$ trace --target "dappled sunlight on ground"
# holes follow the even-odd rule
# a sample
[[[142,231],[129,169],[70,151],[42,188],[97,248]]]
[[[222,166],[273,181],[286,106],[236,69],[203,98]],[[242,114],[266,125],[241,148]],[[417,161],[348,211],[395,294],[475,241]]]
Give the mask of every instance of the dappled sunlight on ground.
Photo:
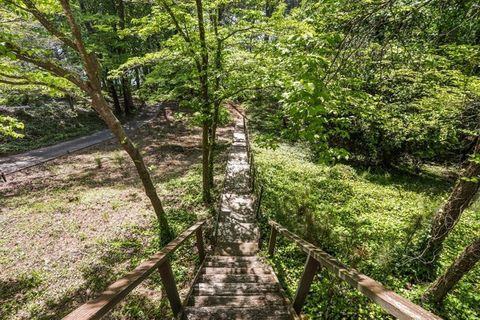
[[[0,318],[17,319],[48,319],[66,314],[81,302],[86,301],[158,248],[154,213],[142,187],[133,165],[125,152],[115,142],[108,142],[11,175],[8,183],[0,184],[0,220],[2,227],[0,238],[0,263],[2,271],[0,278]],[[203,210],[198,201],[201,190],[199,168],[201,157],[201,130],[179,122],[166,125],[164,119],[159,118],[141,129],[133,138],[142,150],[160,195],[177,231],[196,218]],[[126,302],[127,314],[134,314],[139,307],[158,316],[169,312],[161,298],[161,289],[155,279],[139,287]],[[231,128],[219,129],[219,163],[225,162],[226,143],[230,142]],[[183,280],[193,276],[191,270],[173,267]],[[111,317],[118,318],[125,317],[125,312],[117,308]],[[221,179],[223,172],[219,166],[216,179]],[[189,257],[184,264],[193,263]]]

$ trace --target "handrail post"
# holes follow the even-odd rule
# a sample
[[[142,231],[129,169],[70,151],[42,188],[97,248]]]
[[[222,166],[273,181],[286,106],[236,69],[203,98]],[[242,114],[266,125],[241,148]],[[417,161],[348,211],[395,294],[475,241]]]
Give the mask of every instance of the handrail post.
[[[159,270],[162,281],[164,287],[173,313],[175,317],[182,311],[183,307],[179,296],[171,266],[170,259],[167,259],[163,264],[159,266]]]
[[[293,308],[297,314],[301,314],[300,313],[305,301],[315,275],[319,268],[320,264],[318,261],[309,254],[305,266],[304,271],[300,280],[295,296],[293,303]]]
[[[263,190],[263,185],[260,185],[259,194],[259,196],[256,205],[255,212],[255,216],[257,220],[259,217],[261,206],[261,202],[263,197],[263,193],[264,189]]]
[[[196,244],[200,260],[202,263],[205,257],[205,253],[204,244],[202,227],[201,227],[196,230]]]
[[[268,253],[270,257],[272,257],[274,253],[275,249],[276,240],[278,232],[276,228],[272,225],[271,230],[268,247]]]

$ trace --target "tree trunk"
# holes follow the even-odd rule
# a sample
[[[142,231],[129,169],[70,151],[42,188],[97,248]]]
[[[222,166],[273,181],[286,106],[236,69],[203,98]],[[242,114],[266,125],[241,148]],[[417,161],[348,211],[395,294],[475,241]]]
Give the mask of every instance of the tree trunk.
[[[81,13],[85,15],[89,14],[89,13],[85,5],[85,0],[79,0],[79,4]],[[91,22],[89,21],[83,22],[88,34],[93,34],[94,30]]]
[[[203,118],[202,147],[203,150],[202,155],[202,175],[203,195],[203,199],[206,204],[210,204],[212,200],[211,197],[211,193],[209,173],[209,160],[210,154],[209,137],[211,113],[210,112],[210,103],[208,87],[208,51],[206,43],[205,29],[204,24],[202,0],[196,0],[197,17],[198,23],[200,44],[201,48],[201,61],[199,75],[200,86],[203,103],[202,110]]]
[[[125,115],[131,115],[133,112],[134,107],[129,80],[127,77],[122,77],[121,80],[123,91],[122,89],[124,104]]]
[[[215,186],[214,185],[214,151],[216,147],[216,132],[218,124],[219,112],[221,101],[220,97],[218,97],[218,92],[220,89],[221,84],[222,62],[222,41],[219,36],[218,28],[219,22],[222,18],[222,7],[218,7],[215,14],[211,14],[212,23],[214,28],[214,32],[216,40],[215,57],[215,72],[214,91],[213,114],[210,137],[209,156],[209,182],[211,187]]]
[[[216,147],[216,129],[217,129],[219,113],[220,103],[219,101],[215,101],[214,104],[214,110],[213,119],[212,123],[210,136],[209,155],[209,163],[208,167],[209,173],[209,182],[211,187],[215,186],[214,185],[214,151]]]
[[[461,279],[467,273],[477,264],[480,259],[480,238],[478,238],[462,252],[444,274],[439,277],[427,290],[422,297],[422,301],[432,302],[437,304],[442,302],[443,300],[450,291]]]
[[[84,44],[79,26],[76,22],[70,7],[69,0],[60,0],[72,32],[76,46],[83,63],[85,71],[89,81],[86,83],[79,82],[82,88],[91,98],[93,108],[97,111],[124,149],[129,155],[133,161],[143,185],[146,193],[150,200],[158,220],[161,231],[160,239],[162,243],[166,243],[173,238],[173,234],[170,228],[161,202],[158,196],[154,185],[148,170],[145,164],[142,156],[138,149],[132,142],[115,116],[109,107],[102,93],[100,80],[101,68],[94,54],[88,52]]]
[[[122,116],[122,111],[115,84],[113,81],[109,81],[108,84],[108,89],[113,100],[115,112],[117,116]]]
[[[92,100],[92,104],[94,108],[100,115],[132,160],[136,168],[143,185],[146,194],[150,200],[155,212],[162,232],[161,239],[163,243],[165,243],[172,239],[172,231],[169,226],[161,201],[159,198],[149,172],[144,162],[143,157],[140,152],[127,135],[118,119],[114,116],[100,91],[94,90],[90,93]]]
[[[75,110],[74,105],[74,98],[70,95],[66,95],[66,99],[68,103],[71,110],[73,111]]]
[[[425,243],[424,248],[421,253],[420,258],[421,263],[425,266],[425,280],[431,279],[435,274],[438,259],[442,248],[443,242],[458,221],[463,212],[471,203],[478,191],[480,186],[479,182],[475,180],[480,176],[480,164],[476,161],[471,161],[462,177],[457,182],[445,205],[437,212],[432,221],[430,234]],[[480,154],[480,140],[475,147],[474,154]]]
[[[140,77],[139,68],[135,68],[135,77],[136,89],[139,90],[140,88]]]
[[[126,76],[121,77],[121,82],[124,104],[125,115],[131,115],[133,111],[134,107],[133,100],[131,92],[130,79]],[[125,4],[123,0],[117,0],[117,12],[119,19],[119,29],[124,30],[126,25],[125,12]],[[123,54],[125,50],[121,48],[119,54]],[[120,42],[125,42],[125,39],[119,40]]]

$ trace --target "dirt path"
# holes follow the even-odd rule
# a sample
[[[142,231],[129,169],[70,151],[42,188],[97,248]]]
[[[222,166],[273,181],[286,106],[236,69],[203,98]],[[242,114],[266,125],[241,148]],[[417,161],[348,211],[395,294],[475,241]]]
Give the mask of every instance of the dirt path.
[[[114,138],[109,129],[105,129],[90,135],[74,139],[50,146],[15,155],[0,158],[0,173],[3,174],[2,178],[6,179],[6,176],[13,173],[54,159],[59,157],[109,140]],[[131,121],[124,125],[128,133],[141,127],[150,121],[158,115],[159,107],[150,107],[136,119]]]

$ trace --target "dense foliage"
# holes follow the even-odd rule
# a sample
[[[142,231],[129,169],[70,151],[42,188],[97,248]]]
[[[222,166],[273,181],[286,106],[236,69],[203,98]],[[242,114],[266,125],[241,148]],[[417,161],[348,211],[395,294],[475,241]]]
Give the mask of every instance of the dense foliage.
[[[253,111],[269,122],[260,124],[270,129],[273,135],[280,130],[287,139],[308,141],[321,160],[352,157],[372,165],[401,165],[403,160],[415,164],[427,161],[457,162],[464,159],[470,150],[478,133],[480,85],[478,74],[479,51],[478,40],[478,9],[473,2],[444,4],[403,1],[352,3],[337,1],[319,3],[306,2],[286,16],[285,7],[279,6],[273,17],[273,32],[268,41],[258,41],[254,47],[255,65],[261,64],[265,69],[266,82],[276,86],[270,90],[248,96]],[[459,15],[449,21],[443,17],[453,10]],[[252,76],[258,78],[258,66]],[[464,35],[455,38],[451,33]],[[468,22],[459,19],[463,16]]]
[[[282,145],[276,150],[256,148],[256,161],[259,172],[259,182],[265,189],[261,210],[265,218],[272,218],[310,242],[317,245],[343,262],[380,281],[404,296],[418,302],[427,283],[412,283],[410,276],[404,276],[401,271],[411,262],[410,249],[428,228],[430,217],[448,193],[451,182],[443,177],[438,167],[426,172],[422,176],[408,175],[394,171],[357,169],[346,165],[325,166],[312,161],[312,156],[301,147],[290,147]],[[306,312],[312,319],[333,319],[354,318],[366,319],[389,318],[375,305],[330,273],[325,271],[320,273],[314,282],[312,291],[308,296]],[[477,307],[480,302],[477,292],[480,281],[480,269],[476,268],[468,274],[447,298],[442,306],[425,305],[436,313],[448,319],[477,319],[480,315]],[[307,257],[290,240],[280,237],[279,246],[273,262],[280,279],[287,287],[289,294],[293,297]],[[441,261],[441,270],[445,270],[466,245],[479,236],[478,220],[480,216],[479,202],[467,211],[451,236],[447,238]],[[265,223],[263,230],[266,242],[269,229]]]

